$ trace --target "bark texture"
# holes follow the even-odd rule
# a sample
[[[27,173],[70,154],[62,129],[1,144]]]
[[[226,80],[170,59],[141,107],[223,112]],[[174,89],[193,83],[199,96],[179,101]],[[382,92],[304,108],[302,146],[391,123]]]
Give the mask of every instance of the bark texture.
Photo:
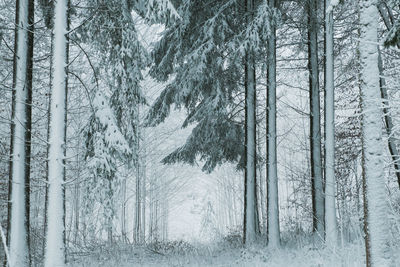
[[[379,74],[378,61],[379,56],[377,44],[378,40],[378,15],[377,2],[373,0],[360,0],[360,33],[361,84],[362,120],[363,165],[364,214],[364,223],[365,229],[367,266],[389,266],[387,239],[388,227],[385,220],[381,218],[387,218],[387,209],[384,174],[381,118],[382,114],[381,109],[382,101],[380,94]]]

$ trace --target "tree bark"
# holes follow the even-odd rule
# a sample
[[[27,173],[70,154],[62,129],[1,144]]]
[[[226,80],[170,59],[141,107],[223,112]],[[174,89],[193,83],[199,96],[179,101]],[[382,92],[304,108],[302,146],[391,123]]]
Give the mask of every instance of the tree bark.
[[[360,19],[361,34],[360,41],[361,79],[362,127],[363,161],[363,180],[364,202],[364,223],[367,266],[389,266],[389,259],[387,253],[387,240],[388,227],[385,220],[381,218],[387,218],[387,209],[384,174],[384,164],[382,158],[383,154],[382,141],[382,134],[381,119],[382,113],[380,109],[381,105],[379,73],[378,61],[379,56],[377,44],[378,42],[378,9],[374,0],[361,0]]]
[[[396,144],[395,139],[393,136],[393,123],[390,112],[390,105],[388,97],[385,78],[383,76],[383,64],[380,50],[378,50],[379,54],[378,60],[378,64],[380,76],[380,86],[381,96],[385,103],[384,114],[385,124],[386,130],[388,137],[388,147],[393,161],[395,172],[397,178],[399,189],[400,187],[400,158],[398,150]],[[388,10],[389,16],[385,12],[385,5],[383,2],[379,2],[378,9],[381,16],[387,29],[390,30],[393,25],[393,19],[391,13],[389,9]],[[396,46],[400,49],[400,44]]]
[[[378,63],[380,78],[380,90],[381,96],[384,102],[384,107],[383,109],[386,132],[388,136],[388,147],[392,158],[396,176],[397,178],[399,189],[400,187],[400,157],[399,152],[397,148],[395,139],[393,135],[393,127],[394,127],[390,111],[390,107],[387,90],[385,78],[383,76],[383,65],[380,51],[378,50],[379,55],[378,56]]]
[[[12,159],[13,153],[14,131],[15,126],[13,120],[11,119],[10,127],[11,129],[10,144],[9,167],[8,193],[7,214],[7,218],[6,237],[7,245],[9,248],[11,221],[11,206],[12,184],[13,179],[12,176],[13,163]],[[12,88],[15,88],[16,78],[16,71],[17,53],[13,53],[13,73]],[[12,101],[11,118],[14,118],[15,110],[15,90],[12,90]],[[17,34],[18,27],[14,27],[14,51],[17,51],[18,33]],[[19,5],[19,0],[16,0],[15,15],[15,25],[18,25],[19,17],[18,13]],[[7,267],[8,262],[6,257],[4,257],[4,267]]]
[[[318,59],[318,22],[317,13],[318,5],[316,0],[308,0],[308,29],[309,75],[310,97],[310,141],[311,163],[312,202],[313,214],[313,230],[319,238],[324,239],[324,205],[322,167],[321,144],[320,106],[319,78]]]
[[[338,242],[337,235],[337,230],[336,207],[335,200],[336,190],[335,167],[335,131],[334,116],[335,112],[334,103],[334,33],[333,6],[331,6],[331,0],[325,0],[325,180],[325,218],[326,236],[325,240],[327,245],[332,248],[336,247]]]
[[[256,225],[257,221],[256,214],[256,177],[255,179],[256,171],[256,95],[255,72],[255,66],[254,51],[252,47],[246,52],[245,65],[245,115],[246,119],[245,126],[246,130],[245,139],[246,160],[245,175],[245,203],[244,236],[244,243],[249,244],[254,242],[256,238]],[[246,10],[247,22],[250,22],[252,18],[252,13],[254,9],[254,0],[246,0]]]
[[[267,203],[268,207],[267,220],[267,231],[268,245],[271,247],[280,247],[279,214],[278,180],[277,173],[277,142],[276,115],[277,111],[276,100],[276,26],[274,22],[271,25],[271,33],[269,37],[268,44],[267,84],[268,88],[267,97]],[[268,3],[270,8],[272,9],[276,8],[276,0],[269,0]]]
[[[136,153],[135,157],[136,177],[136,203],[135,210],[134,239],[136,244],[141,244],[145,242],[145,189],[145,167],[143,163],[142,155],[143,156],[140,152],[142,146],[140,142],[141,140],[140,117],[140,104],[137,100],[135,112],[136,114],[135,122],[136,128],[135,149]]]
[[[12,137],[10,175],[10,196],[11,204],[9,226],[10,266],[30,266],[30,260],[29,232],[30,218],[30,165],[31,143],[31,114],[32,92],[33,39],[34,21],[34,4],[33,0],[21,0],[17,2],[17,16],[16,42],[16,53],[14,66],[13,91],[13,98]]]
[[[44,263],[45,267],[58,266],[65,266],[65,190],[64,186],[65,174],[65,146],[66,136],[67,78],[68,43],[67,39],[68,23],[68,13],[69,5],[68,0],[57,0],[55,4],[55,8],[53,34],[53,56],[52,61],[53,71],[53,82],[51,88],[49,145],[49,166],[48,189],[48,208],[46,212],[47,220],[46,247]]]

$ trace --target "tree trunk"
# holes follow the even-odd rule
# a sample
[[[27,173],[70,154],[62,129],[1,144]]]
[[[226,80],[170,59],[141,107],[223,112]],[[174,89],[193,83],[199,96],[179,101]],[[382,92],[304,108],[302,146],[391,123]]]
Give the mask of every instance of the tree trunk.
[[[53,37],[53,70],[53,81],[51,91],[49,145],[49,166],[48,189],[48,208],[46,212],[47,220],[46,247],[44,264],[46,267],[57,266],[65,266],[65,192],[64,188],[65,170],[65,151],[66,129],[66,119],[67,97],[66,99],[68,43],[66,34],[68,30],[68,0],[57,0],[55,6]]]
[[[12,160],[13,153],[14,131],[15,126],[13,120],[11,119],[11,129],[10,144],[9,167],[8,193],[7,214],[7,231],[6,235],[7,245],[9,248],[11,221],[11,205],[12,183],[13,179],[12,178],[13,161]],[[16,80],[16,73],[17,53],[13,53],[13,75],[12,88],[15,88]],[[12,103],[11,118],[15,117],[15,90],[12,90]],[[14,51],[17,51],[18,33],[18,27],[14,27]],[[16,0],[15,24],[18,25],[19,17],[19,11],[18,13],[19,5],[19,0]],[[4,266],[8,265],[6,256],[4,259]]]
[[[385,78],[383,78],[383,64],[381,54],[379,49],[378,51],[379,53],[378,64],[380,76],[380,86],[381,96],[385,103],[384,114],[386,131],[388,136],[388,147],[393,161],[395,172],[397,178],[399,189],[400,187],[400,158],[399,154],[393,134],[393,123],[390,112],[390,105],[388,97],[386,85]],[[385,6],[382,1],[378,6],[379,12],[382,18],[387,29],[390,31],[393,25],[393,19],[390,11],[388,8],[389,17],[385,12]],[[400,44],[396,46],[400,49]]]
[[[276,117],[277,108],[276,103],[276,27],[275,23],[271,23],[271,33],[268,42],[268,60],[267,91],[267,151],[267,203],[268,207],[267,220],[267,231],[268,245],[271,247],[280,247],[279,214],[278,184],[277,169],[277,140]],[[272,9],[276,8],[276,0],[269,0],[268,3],[270,8]]]
[[[393,134],[393,127],[394,127],[390,111],[390,106],[387,91],[386,82],[384,77],[383,79],[383,67],[381,54],[379,50],[378,64],[380,77],[380,90],[381,96],[384,102],[385,107],[383,108],[385,123],[386,132],[388,136],[388,147],[392,158],[396,176],[397,178],[399,189],[400,187],[400,157]]]
[[[142,242],[144,243],[146,242],[145,238],[146,224],[146,146],[143,142],[142,148],[141,148],[143,152],[141,158],[140,157],[141,163],[141,212],[141,231],[140,233]],[[139,125],[139,123],[137,127],[141,127]],[[139,138],[141,138],[141,135],[139,135]]]
[[[338,241],[337,236],[337,224],[335,198],[336,189],[335,168],[335,147],[334,106],[334,55],[333,8],[331,4],[331,0],[325,0],[325,180],[325,218],[326,236],[325,240],[327,245],[334,248],[337,244]]]
[[[134,239],[136,244],[140,244],[144,243],[145,235],[144,231],[145,231],[145,217],[145,180],[144,176],[145,174],[144,170],[145,166],[142,158],[141,158],[144,153],[140,153],[141,145],[140,140],[141,142],[140,116],[140,104],[137,100],[136,108],[135,112],[136,112],[135,124],[136,128],[135,149],[136,153],[135,157],[136,177],[136,204],[135,208]]]
[[[251,243],[255,241],[256,237],[256,225],[257,221],[256,214],[256,181],[255,177],[256,173],[256,95],[255,72],[255,66],[254,51],[251,47],[246,53],[245,64],[245,114],[246,120],[245,125],[246,131],[245,144],[246,156],[245,179],[245,203],[244,236],[244,243]],[[254,7],[254,0],[246,0],[247,21],[250,22],[252,18],[252,14]]]
[[[363,167],[364,213],[364,226],[366,242],[366,250],[367,266],[388,266],[389,262],[387,251],[387,240],[388,226],[383,218],[387,218],[387,209],[384,174],[383,151],[382,144],[381,109],[381,103],[379,82],[378,53],[378,12],[375,0],[362,0],[360,12],[360,25],[361,29],[360,46],[361,72],[361,92],[362,114]]]
[[[124,243],[128,243],[126,227],[126,205],[127,199],[126,195],[127,187],[126,183],[127,181],[127,175],[126,175],[123,180],[122,183],[122,198],[121,217],[121,230],[122,242]]]
[[[11,153],[10,180],[10,197],[11,203],[9,233],[10,255],[10,266],[30,266],[30,260],[29,231],[30,215],[30,165],[31,143],[31,114],[32,92],[32,70],[33,56],[34,4],[33,0],[21,0],[17,2],[17,23],[16,52],[15,63],[13,97],[12,140]]]
[[[310,99],[310,141],[311,163],[312,200],[313,216],[313,230],[319,238],[324,239],[324,199],[322,170],[321,147],[321,136],[320,113],[320,103],[319,80],[318,57],[318,24],[317,11],[318,5],[316,0],[308,0],[308,31],[309,73]]]
[[[141,188],[140,173],[139,169],[139,165],[137,165],[136,168],[137,169],[136,174],[136,194],[135,213],[135,224],[134,239],[136,244],[140,244],[141,242],[141,221],[142,223],[141,216],[141,194],[140,196]]]
[[[48,98],[48,104],[47,125],[47,142],[49,142],[50,130],[50,109],[51,97],[52,77],[52,65],[53,61],[52,59],[53,55],[51,53],[50,58],[50,71],[49,84],[50,88]],[[49,160],[48,162],[49,156],[49,147],[47,144],[46,151],[46,176],[45,181],[46,179],[45,190],[45,214],[48,208],[48,183],[47,185],[49,174]],[[47,216],[44,216],[43,231],[44,236],[46,236],[47,226]],[[51,52],[53,49],[53,38],[51,38]],[[45,242],[43,242],[43,255],[45,252]]]

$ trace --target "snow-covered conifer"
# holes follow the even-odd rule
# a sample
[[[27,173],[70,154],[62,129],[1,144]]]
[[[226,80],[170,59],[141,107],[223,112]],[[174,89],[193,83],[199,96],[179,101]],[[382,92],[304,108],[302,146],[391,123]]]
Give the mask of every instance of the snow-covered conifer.
[[[362,115],[363,170],[364,212],[364,223],[367,266],[389,266],[387,236],[388,233],[387,220],[382,218],[387,218],[387,206],[383,164],[382,127],[382,123],[381,119],[382,115],[381,107],[382,103],[379,86],[378,49],[377,45],[378,39],[378,12],[376,0],[363,0],[359,2],[361,6],[360,17],[360,47],[361,73],[361,93]]]
[[[34,3],[30,0],[20,0],[16,2],[17,21],[15,41],[16,53],[14,59],[15,61],[13,94],[12,129],[11,159],[10,178],[9,183],[11,196],[9,196],[10,200],[11,208],[9,216],[9,237],[10,255],[9,264],[12,266],[30,266],[30,248],[29,244],[30,224],[30,172],[31,142],[32,78],[33,42],[33,33]]]

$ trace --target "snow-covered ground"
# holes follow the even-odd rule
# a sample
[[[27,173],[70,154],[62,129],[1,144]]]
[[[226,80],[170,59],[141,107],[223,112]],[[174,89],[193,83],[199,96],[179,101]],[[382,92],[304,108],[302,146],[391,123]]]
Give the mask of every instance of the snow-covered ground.
[[[357,243],[347,244],[343,247],[333,251],[313,245],[306,245],[300,248],[283,248],[279,250],[268,250],[264,245],[256,245],[246,248],[239,246],[229,246],[225,243],[210,245],[201,244],[191,245],[185,243],[175,248],[165,249],[147,247],[143,248],[105,249],[89,255],[74,256],[75,259],[69,263],[69,267],[78,266],[86,267],[109,266],[118,266],[122,267],[135,266],[249,266],[253,267],[260,266],[281,266],[285,267],[290,266],[300,267],[325,266],[365,266],[364,251],[364,247],[362,243]],[[398,257],[396,262],[400,262],[400,257]]]

